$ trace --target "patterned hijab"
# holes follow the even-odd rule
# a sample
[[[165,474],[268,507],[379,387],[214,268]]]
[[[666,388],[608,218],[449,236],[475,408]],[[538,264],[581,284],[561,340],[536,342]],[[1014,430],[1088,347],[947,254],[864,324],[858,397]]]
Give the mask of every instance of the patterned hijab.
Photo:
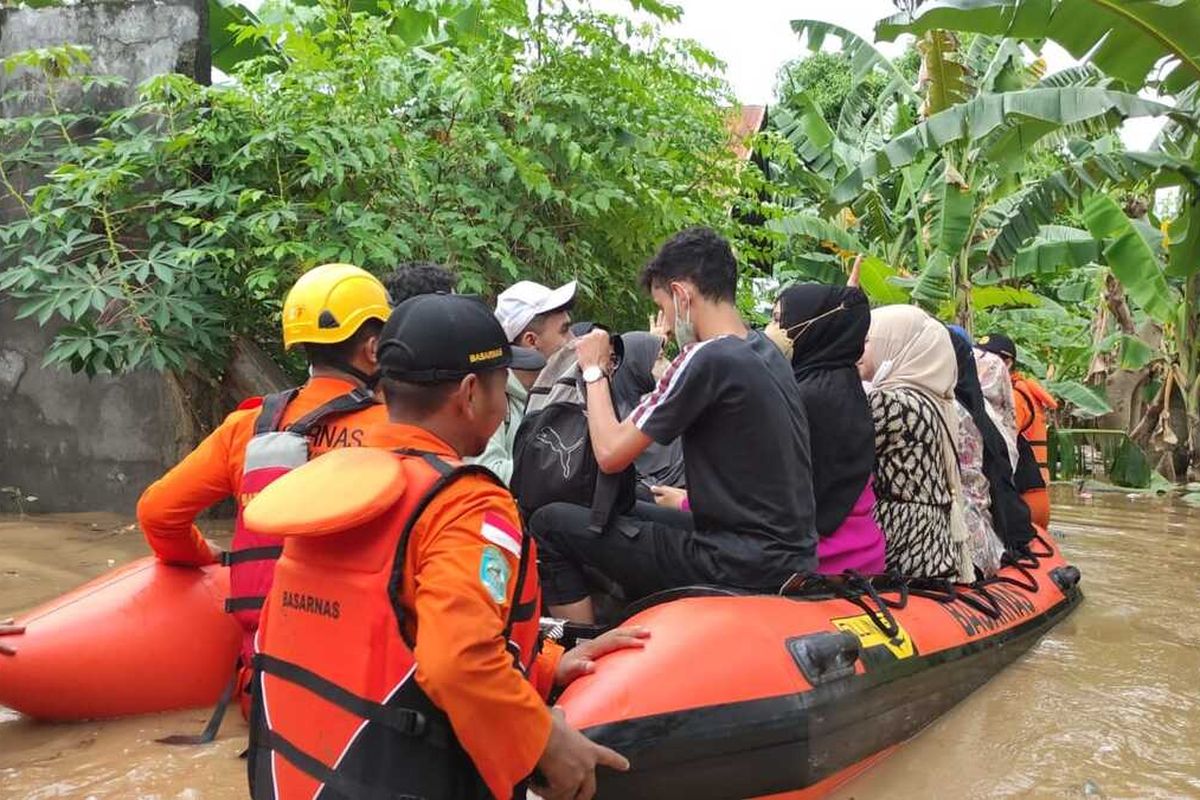
[[[989,416],[995,424],[1005,441],[1011,469],[1015,470],[1017,459],[1016,426],[1011,375],[1001,356],[975,348],[974,355],[981,388],[986,402]]]
[[[872,382],[872,391],[905,389],[916,393],[929,400],[938,414],[943,465],[952,496],[950,528],[958,565],[958,580],[969,582],[974,578],[967,527],[965,521],[959,468],[957,435],[958,423],[954,392],[957,381],[957,363],[949,332],[942,324],[916,306],[892,305],[872,310],[866,356],[877,367]]]
[[[1028,510],[1018,494],[1013,478],[1013,465],[1009,458],[1006,441],[991,417],[976,371],[976,360],[969,340],[964,331],[951,336],[958,363],[959,378],[956,393],[960,403],[968,410],[979,431],[983,446],[982,472],[988,480],[994,529],[1006,546],[1014,549],[1029,542],[1034,533],[1029,520]],[[1000,367],[1007,371],[1001,361]],[[992,358],[1000,358],[989,353]]]

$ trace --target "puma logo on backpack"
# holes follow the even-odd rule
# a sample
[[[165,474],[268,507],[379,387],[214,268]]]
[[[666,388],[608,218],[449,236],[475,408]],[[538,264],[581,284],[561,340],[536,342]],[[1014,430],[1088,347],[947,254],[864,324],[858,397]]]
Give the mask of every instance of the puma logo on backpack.
[[[527,517],[540,508],[553,502],[566,502],[592,508],[592,530],[602,530],[614,516],[631,510],[636,499],[635,488],[636,474],[632,465],[617,475],[608,475],[601,471],[592,450],[588,428],[585,394],[574,350],[564,349],[550,359],[530,392],[529,407],[514,439],[514,463],[510,486],[523,514]]]
[[[559,456],[564,481],[570,478],[570,470],[571,456],[587,442],[587,437],[582,437],[569,446],[564,443],[557,431],[549,427],[544,427],[538,431],[536,438],[538,442],[547,446]]]

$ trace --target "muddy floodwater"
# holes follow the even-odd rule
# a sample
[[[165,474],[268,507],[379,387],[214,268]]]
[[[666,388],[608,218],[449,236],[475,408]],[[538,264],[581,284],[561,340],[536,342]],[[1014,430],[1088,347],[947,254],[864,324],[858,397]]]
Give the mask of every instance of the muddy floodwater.
[[[1068,495],[1057,496],[1053,526],[1067,556],[1083,572],[1084,604],[1026,655],[879,766],[833,794],[835,800],[882,800],[886,798],[1200,798],[1200,511],[1170,500],[1112,494],[1081,500]],[[241,718],[227,721],[218,742],[209,747],[166,747],[152,741],[165,734],[199,731],[208,716],[206,710],[96,723],[53,725],[33,723],[0,708],[0,799],[88,798],[122,800],[229,800],[246,797],[243,762],[237,759],[246,739]],[[0,516],[0,618],[46,600],[146,551],[140,535],[127,519],[102,515],[57,515],[34,517]]]

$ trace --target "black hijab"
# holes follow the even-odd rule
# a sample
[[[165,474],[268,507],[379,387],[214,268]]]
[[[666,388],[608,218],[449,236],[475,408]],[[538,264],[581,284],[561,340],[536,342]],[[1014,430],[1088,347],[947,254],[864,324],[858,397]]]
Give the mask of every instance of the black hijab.
[[[849,514],[867,484],[873,470],[875,449],[872,417],[856,366],[863,353],[871,316],[866,295],[858,288],[805,284],[787,287],[780,295],[780,325],[794,342],[792,368],[809,420],[816,522],[819,535],[826,536],[836,531]],[[811,320],[816,320],[805,327],[796,327]]]
[[[618,417],[623,419],[629,415],[645,394],[653,391],[656,383],[652,371],[663,346],[663,339],[643,330],[621,334],[624,350],[622,362],[612,376],[611,390]],[[656,485],[683,487],[685,482],[681,441],[677,439],[666,446],[654,442],[635,460],[637,472],[647,481]]]
[[[1013,480],[1012,469],[1004,439],[988,415],[977,372],[972,346],[962,333],[951,326],[951,338],[957,362],[958,380],[955,389],[955,397],[967,410],[980,432],[983,444],[983,461],[982,470],[989,483],[993,522],[996,533],[1008,549],[1018,549],[1032,540],[1034,533],[1028,507],[1021,498]]]

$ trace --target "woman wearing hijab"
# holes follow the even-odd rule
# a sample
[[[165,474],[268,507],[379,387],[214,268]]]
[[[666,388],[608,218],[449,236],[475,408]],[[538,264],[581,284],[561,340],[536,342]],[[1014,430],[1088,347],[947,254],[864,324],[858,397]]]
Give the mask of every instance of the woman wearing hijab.
[[[955,395],[960,405],[969,413],[973,428],[977,430],[982,451],[982,473],[987,482],[988,504],[994,534],[1007,549],[1018,550],[1029,542],[1034,534],[1029,508],[1022,499],[1015,485],[1007,442],[990,415],[976,369],[976,361],[969,336],[962,328],[951,327],[958,372]]]
[[[813,469],[812,479],[816,512],[818,571],[831,575],[850,569],[869,574],[884,572],[884,537],[874,518],[875,497],[872,487],[875,437],[871,414],[855,365],[862,355],[871,316],[865,294],[858,288],[802,284],[786,288],[780,295],[766,333],[789,360],[810,422],[810,441]]]
[[[1004,523],[999,508],[994,510],[990,482],[985,472],[986,452],[983,435],[975,416],[989,423],[971,352],[969,336],[960,326],[948,325],[957,364],[958,377],[955,389],[956,409],[958,419],[960,480],[963,488],[965,517],[970,537],[972,560],[976,569],[985,576],[991,576],[999,569],[1003,548],[995,527],[995,522]]]
[[[610,380],[615,409],[619,418],[624,419],[656,385],[655,369],[663,350],[665,339],[656,333],[633,331],[621,335],[624,348],[623,361]],[[655,498],[648,491],[652,486],[685,487],[684,465],[681,442],[676,440],[667,445],[652,444],[634,461],[638,477],[638,494],[641,499],[651,501]]]
[[[999,355],[976,348],[974,352],[976,368],[988,415],[1003,439],[1011,466],[1010,471],[1015,471],[1018,461],[1017,433],[1011,376],[1008,367]]]
[[[859,374],[873,385],[867,396],[874,420],[876,517],[887,539],[887,567],[913,577],[948,577],[969,583],[974,577],[959,474],[957,433],[958,423],[954,396],[957,374],[955,354],[946,328],[916,306],[898,305],[874,309]]]

